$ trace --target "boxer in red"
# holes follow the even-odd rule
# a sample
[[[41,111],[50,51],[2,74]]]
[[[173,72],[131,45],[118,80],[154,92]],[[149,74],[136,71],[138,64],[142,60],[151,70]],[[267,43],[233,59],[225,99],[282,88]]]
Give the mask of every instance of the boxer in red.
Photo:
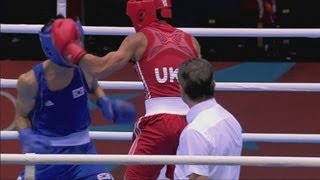
[[[135,125],[133,141],[129,154],[150,155],[175,155],[179,141],[180,134],[186,125],[185,115],[188,110],[188,106],[183,102],[180,96],[179,84],[177,80],[178,66],[183,62],[189,59],[198,58],[201,56],[200,47],[198,41],[192,36],[168,24],[166,20],[172,18],[170,0],[129,0],[127,3],[127,14],[130,18],[135,29],[136,33],[128,35],[123,41],[117,51],[111,52],[102,57],[96,56],[85,51],[76,41],[70,32],[76,32],[76,27],[74,23],[62,22],[52,29],[56,49],[69,63],[78,65],[97,78],[102,77],[106,77],[115,71],[120,69],[125,66],[128,62],[133,62],[137,73],[141,79],[144,85],[146,114],[137,121]],[[157,179],[164,165],[129,165],[126,170],[125,179],[150,180]],[[173,179],[174,166],[168,166],[166,173],[167,178]],[[66,36],[67,32],[69,32],[70,36]]]

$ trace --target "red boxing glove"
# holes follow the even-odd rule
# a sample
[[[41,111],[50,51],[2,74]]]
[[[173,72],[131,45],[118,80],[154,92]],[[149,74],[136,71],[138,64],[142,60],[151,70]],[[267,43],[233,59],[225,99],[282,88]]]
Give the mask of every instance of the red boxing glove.
[[[80,36],[76,23],[71,19],[58,19],[53,22],[51,30],[51,34],[53,42],[54,45],[57,51],[64,59],[68,61],[68,63],[74,64],[78,64],[79,60],[83,56],[87,53],[83,47],[79,44],[79,40]]]

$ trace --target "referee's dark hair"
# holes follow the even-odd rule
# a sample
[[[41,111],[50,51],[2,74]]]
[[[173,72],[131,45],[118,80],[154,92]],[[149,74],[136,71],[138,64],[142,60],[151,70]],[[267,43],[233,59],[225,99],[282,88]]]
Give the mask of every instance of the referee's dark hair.
[[[178,76],[178,80],[182,88],[191,101],[200,102],[209,99],[213,98],[214,95],[215,83],[213,76],[213,68],[211,64],[211,63],[204,59],[192,59],[187,61],[186,61],[179,66]]]

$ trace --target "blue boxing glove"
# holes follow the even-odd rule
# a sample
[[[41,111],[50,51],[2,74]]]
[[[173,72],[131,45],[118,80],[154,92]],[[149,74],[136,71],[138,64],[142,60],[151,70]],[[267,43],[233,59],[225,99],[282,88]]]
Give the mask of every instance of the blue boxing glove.
[[[122,100],[112,100],[108,97],[107,96],[103,96],[98,99],[96,103],[97,105],[101,110],[103,114],[106,119],[113,120],[114,123],[121,124],[129,123],[130,124],[134,123],[136,119],[136,111],[135,107],[132,103]]]
[[[41,137],[33,132],[31,128],[24,128],[19,131],[19,138],[22,145],[22,149],[23,153],[44,153],[47,148],[48,145],[46,143]]]

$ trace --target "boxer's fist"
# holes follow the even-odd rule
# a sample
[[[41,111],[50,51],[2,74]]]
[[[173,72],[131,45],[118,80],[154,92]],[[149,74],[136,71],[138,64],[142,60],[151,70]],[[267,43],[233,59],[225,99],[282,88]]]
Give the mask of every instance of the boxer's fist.
[[[87,53],[83,47],[81,47],[80,42],[80,34],[78,28],[77,30],[77,25],[74,20],[70,19],[58,19],[53,22],[51,30],[51,34],[53,41],[53,43],[57,51],[67,62],[68,63],[74,64],[78,64],[79,61],[81,57]]]
[[[112,100],[106,96],[102,97],[100,97],[97,101],[97,105],[101,110],[105,118],[109,120],[113,120],[113,122],[119,124],[130,123],[130,124],[135,122],[136,118],[136,111],[135,107],[132,103],[122,100]]]

